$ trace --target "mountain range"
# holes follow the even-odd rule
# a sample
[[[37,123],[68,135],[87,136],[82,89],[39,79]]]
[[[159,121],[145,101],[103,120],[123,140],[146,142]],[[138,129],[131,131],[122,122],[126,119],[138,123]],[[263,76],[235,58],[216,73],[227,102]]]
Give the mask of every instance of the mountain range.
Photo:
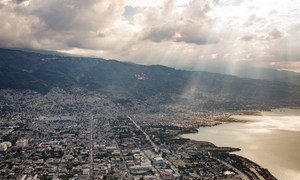
[[[46,93],[53,88],[60,88],[67,91],[75,88],[79,88],[89,91],[97,91],[102,93],[113,99],[132,99],[145,100],[151,98],[159,99],[159,103],[169,103],[192,104],[199,107],[209,109],[219,108],[230,109],[239,109],[261,107],[300,106],[300,86],[295,83],[280,81],[258,80],[201,71],[189,71],[176,69],[159,65],[141,65],[113,60],[107,60],[99,58],[79,57],[75,57],[58,54],[50,54],[7,49],[0,49],[0,89],[17,89],[21,90],[28,89],[42,93]]]
[[[300,85],[300,74],[295,72],[284,70],[280,70],[268,68],[254,67],[253,66],[237,65],[233,68],[230,67],[230,64],[220,66],[210,65],[209,65],[205,64],[207,65],[192,67],[185,67],[185,69],[192,70],[205,71],[217,73],[224,74],[232,75],[244,78],[259,79],[264,80],[275,81],[288,82],[293,84]]]

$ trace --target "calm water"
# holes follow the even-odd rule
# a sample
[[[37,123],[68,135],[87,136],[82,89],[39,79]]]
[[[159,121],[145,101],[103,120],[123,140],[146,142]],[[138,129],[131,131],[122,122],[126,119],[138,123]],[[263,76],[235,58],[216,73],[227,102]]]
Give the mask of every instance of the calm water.
[[[242,151],[235,153],[250,159],[264,167],[269,169],[272,174],[279,179],[288,180],[300,180],[300,109],[277,109],[270,112],[262,112],[262,116],[249,116],[245,115],[241,116],[232,116],[235,118],[244,120],[248,120],[251,122],[243,123],[228,123],[217,126],[200,128],[198,133],[181,135],[182,137],[202,141],[208,141],[213,143],[218,146],[222,146],[237,147],[242,149]]]

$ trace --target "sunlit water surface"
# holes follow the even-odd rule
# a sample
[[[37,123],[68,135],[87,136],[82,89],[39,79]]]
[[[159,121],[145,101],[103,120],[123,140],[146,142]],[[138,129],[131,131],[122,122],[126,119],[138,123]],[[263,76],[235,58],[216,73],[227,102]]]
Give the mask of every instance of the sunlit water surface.
[[[234,118],[244,120],[249,120],[245,123],[228,123],[217,126],[200,128],[198,133],[181,135],[182,137],[200,141],[208,141],[213,143],[218,146],[222,146],[237,147],[243,149],[239,152],[236,152],[236,154],[246,157],[264,167],[269,169],[272,174],[279,179],[288,180],[300,180],[300,109],[277,109],[269,112],[262,112],[262,116],[246,115],[231,116]]]

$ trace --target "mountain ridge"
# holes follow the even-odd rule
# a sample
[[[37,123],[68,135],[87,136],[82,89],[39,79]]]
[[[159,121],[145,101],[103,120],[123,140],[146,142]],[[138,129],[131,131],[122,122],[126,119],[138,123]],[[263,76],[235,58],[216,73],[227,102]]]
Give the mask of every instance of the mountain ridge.
[[[288,82],[296,85],[300,85],[300,73],[292,71],[284,70],[280,70],[268,68],[262,68],[250,66],[244,67],[246,66],[236,66],[233,72],[230,67],[231,66],[214,66],[204,65],[206,66],[194,67],[185,67],[185,69],[190,70],[206,71],[208,72],[217,73],[236,76],[242,78],[256,79],[263,80],[275,81]]]
[[[300,85],[300,73],[298,72],[287,70],[281,70],[269,68],[256,67],[252,66],[247,66],[239,65],[241,66],[235,66],[234,72],[231,67],[226,64],[218,65],[218,66],[206,64],[200,66],[196,65],[196,66],[183,65],[182,67],[178,66],[171,66],[161,65],[179,70],[194,71],[200,71],[228,75],[236,76],[242,78],[255,79],[273,81],[278,81],[291,83],[296,85]],[[69,57],[67,56],[74,57],[93,58],[97,58],[102,59],[101,57],[93,56],[88,56],[76,55],[54,51],[49,50],[37,49],[19,48],[15,48],[11,50],[17,50],[47,55],[55,55]],[[120,61],[122,62],[136,64],[135,62],[127,61]],[[151,66],[151,64],[143,64],[146,65]],[[152,65],[160,65],[158,64],[152,64]],[[110,60],[115,60],[113,59],[107,59]]]
[[[5,89],[9,88],[14,89],[30,89],[42,93],[46,93],[52,88],[58,87],[62,89],[68,90],[79,87],[92,91],[98,91],[113,98],[134,98],[143,100],[158,96],[162,99],[162,103],[179,102],[188,103],[201,106],[209,104],[210,107],[228,105],[235,107],[262,106],[300,106],[300,86],[284,82],[261,80],[245,79],[229,75],[225,75],[207,72],[179,70],[160,65],[142,65],[98,58],[74,57],[70,56],[48,55],[17,50],[0,49],[0,88]]]

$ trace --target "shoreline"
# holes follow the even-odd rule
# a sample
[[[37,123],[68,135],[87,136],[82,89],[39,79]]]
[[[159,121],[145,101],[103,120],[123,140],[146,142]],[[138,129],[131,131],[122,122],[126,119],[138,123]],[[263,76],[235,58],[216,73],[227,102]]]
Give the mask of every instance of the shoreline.
[[[199,133],[199,129],[205,127],[211,127],[229,123],[248,123],[252,121],[250,120],[245,120],[237,118],[232,117],[237,115],[256,116],[263,116],[263,111],[266,111],[264,110],[260,111],[245,111],[232,113],[232,114],[226,117],[220,118],[215,120],[215,123],[208,125],[200,126],[196,127],[192,130],[188,131],[188,133],[184,132],[179,132],[176,138],[180,138],[195,144],[202,143],[208,143],[215,147],[207,148],[205,149],[213,152],[215,157],[221,157],[225,155],[219,155],[225,153],[226,155],[236,159],[239,161],[251,164],[249,167],[253,166],[253,167],[258,167],[265,170],[269,177],[272,177],[272,179],[277,179],[271,173],[268,169],[262,166],[257,162],[246,157],[240,155],[237,153],[243,149],[231,147],[224,147],[218,146],[211,142],[207,141],[188,139],[190,138],[183,137],[183,135],[188,134],[194,134]],[[298,106],[298,108],[292,107],[294,108],[283,108],[286,109],[296,109],[296,110],[300,109]],[[276,109],[272,109],[269,111],[279,110],[283,109],[282,108],[278,108]],[[265,173],[258,173],[258,175],[265,175]],[[254,173],[257,173],[254,168]],[[248,169],[253,170],[253,168]],[[234,163],[233,166],[235,166]],[[238,166],[237,169],[239,169]]]
[[[280,108],[272,109],[268,111],[263,110],[259,112],[251,111],[231,113],[233,114],[227,118],[225,118],[219,119],[219,124],[217,123],[213,125],[209,126],[210,127],[215,126],[222,124],[237,123],[246,123],[255,121],[255,117],[250,117],[249,119],[246,117],[240,117],[236,118],[235,116],[237,115],[252,116],[257,116],[257,121],[261,121],[264,122],[264,118],[262,119],[261,120],[259,116],[270,116],[270,118],[275,118],[279,116],[299,116],[299,111],[300,107],[290,107],[286,108]],[[237,158],[247,160],[261,167],[265,167],[269,168],[279,177],[288,177],[291,175],[287,173],[278,173],[278,169],[277,165],[273,167],[269,162],[269,164],[263,163],[265,165],[261,166],[259,164],[266,161],[261,157],[262,161],[258,159],[251,156],[250,157],[243,153],[242,152],[242,156],[238,151],[234,151],[232,154],[236,156]],[[218,132],[217,135],[213,135],[213,137],[207,139],[211,141],[221,135],[222,136],[223,129],[225,130],[223,131],[228,131],[229,135],[228,137],[229,138],[225,139],[226,143],[220,143],[223,145],[230,144],[230,139],[227,139],[230,138],[232,134],[231,132],[230,134],[230,126],[231,128],[230,124],[227,128],[217,128]],[[189,139],[188,137],[183,137],[184,133],[180,133],[179,137],[188,139],[194,141],[201,141],[201,140],[200,136],[196,136],[200,138]],[[243,151],[247,149],[247,143],[241,147]],[[240,124],[242,125],[234,125],[231,127],[235,127],[238,128],[245,125]],[[197,129],[199,133],[201,131],[200,127],[208,127],[208,126],[199,126]],[[223,141],[222,137],[221,139],[214,141],[215,142],[219,142],[219,143]],[[234,144],[239,145],[237,140],[237,143],[231,143],[231,147],[234,147]],[[255,128],[256,126],[254,123],[251,127],[251,128]],[[206,136],[201,135],[202,139],[205,139]],[[287,160],[291,160],[289,159],[284,159],[281,161],[285,162]],[[206,130],[203,132],[211,132],[210,130],[206,131]],[[238,132],[243,133],[243,130]],[[284,128],[280,130],[285,131]],[[275,132],[275,130],[279,130],[281,129],[274,129]],[[274,172],[274,167],[275,167],[275,171]],[[269,142],[264,142],[267,143]]]
[[[225,165],[231,166],[233,170],[235,167],[236,169],[235,173],[242,174],[243,177],[247,179],[260,179],[258,178],[252,178],[254,173],[254,177],[261,177],[265,179],[270,179],[275,180],[277,179],[268,169],[249,159],[243,156],[236,154],[236,152],[238,152],[242,150],[243,149],[232,147],[224,147],[218,146],[211,142],[207,141],[200,141],[182,137],[183,134],[194,134],[199,132],[199,131],[200,126],[198,129],[192,128],[187,132],[191,132],[189,133],[184,133],[188,131],[180,131],[176,136],[170,138],[174,140],[176,140],[174,139],[185,141],[185,143],[189,144],[193,144],[199,148],[200,146],[201,151],[206,151],[210,154],[211,158],[216,160]],[[223,123],[221,123],[213,125],[209,127],[220,125]],[[203,127],[207,127],[209,126],[201,126]],[[241,164],[245,164],[242,167]],[[260,173],[257,172],[258,169]]]

